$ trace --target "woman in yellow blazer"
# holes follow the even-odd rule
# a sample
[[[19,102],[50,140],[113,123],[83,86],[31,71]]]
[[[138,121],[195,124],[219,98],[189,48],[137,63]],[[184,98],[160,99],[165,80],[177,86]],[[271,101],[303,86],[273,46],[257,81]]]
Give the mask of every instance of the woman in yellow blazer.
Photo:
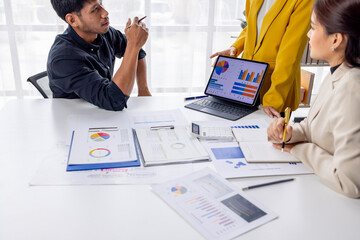
[[[310,54],[312,58],[326,60],[330,65],[331,72],[323,81],[317,97],[310,109],[307,119],[299,123],[287,127],[287,142],[284,149],[300,160],[316,174],[317,174],[324,183],[336,191],[353,198],[360,198],[360,86],[360,17],[359,13],[360,7],[360,0],[315,0],[314,11],[311,20],[311,29],[308,34],[310,41]],[[284,126],[284,119],[280,118],[273,121],[268,128],[268,138],[275,143],[280,143]],[[281,148],[281,144],[273,144],[277,148]]]
[[[297,109],[300,101],[300,63],[303,52],[307,42],[306,33],[309,29],[311,12],[311,8],[313,0],[246,0],[246,15],[248,26],[241,33],[237,40],[229,49],[213,54],[210,58],[220,55],[238,56],[242,53],[242,58],[266,62],[270,64],[269,70],[260,93],[260,99],[266,113],[271,117],[275,116],[280,117],[279,112],[283,112],[287,106],[293,110]],[[263,7],[269,6],[268,1],[273,1],[272,5],[263,17],[260,30],[258,35],[259,16]]]

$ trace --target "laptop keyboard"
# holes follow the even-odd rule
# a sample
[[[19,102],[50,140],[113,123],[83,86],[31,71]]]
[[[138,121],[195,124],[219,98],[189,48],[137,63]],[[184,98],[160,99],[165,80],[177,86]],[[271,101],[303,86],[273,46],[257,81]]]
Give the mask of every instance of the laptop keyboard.
[[[203,99],[192,103],[194,104],[205,107],[220,111],[226,113],[233,115],[240,115],[255,111],[253,109],[245,108],[241,108],[241,107],[224,104],[207,100],[208,99]]]

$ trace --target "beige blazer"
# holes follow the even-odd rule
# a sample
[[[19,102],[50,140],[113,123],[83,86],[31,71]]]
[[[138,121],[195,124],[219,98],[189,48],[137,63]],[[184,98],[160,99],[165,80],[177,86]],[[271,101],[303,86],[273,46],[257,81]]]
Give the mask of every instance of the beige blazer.
[[[324,183],[336,191],[352,198],[360,198],[360,69],[356,68],[349,68],[343,63],[332,75],[330,74],[326,77],[322,84],[317,97],[310,110],[307,119],[297,124],[293,124],[293,134],[290,142],[307,142],[295,146],[290,152],[301,161],[323,180]]]

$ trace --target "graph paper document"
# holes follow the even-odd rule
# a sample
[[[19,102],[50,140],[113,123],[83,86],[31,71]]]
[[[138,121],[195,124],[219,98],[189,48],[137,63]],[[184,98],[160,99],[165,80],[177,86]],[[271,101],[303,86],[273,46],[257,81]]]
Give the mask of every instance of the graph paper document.
[[[208,168],[198,171],[179,179],[160,184],[152,185],[153,191],[162,199],[176,211],[207,239],[218,239],[220,240],[231,239],[268,222],[276,218],[278,216],[264,207],[256,201],[250,198],[241,191],[236,189],[227,181]]]
[[[135,131],[139,143],[145,166],[175,163],[192,162],[209,160],[209,155],[197,138],[191,136],[185,126],[175,126],[173,129],[161,128],[154,130],[150,128],[136,128]]]

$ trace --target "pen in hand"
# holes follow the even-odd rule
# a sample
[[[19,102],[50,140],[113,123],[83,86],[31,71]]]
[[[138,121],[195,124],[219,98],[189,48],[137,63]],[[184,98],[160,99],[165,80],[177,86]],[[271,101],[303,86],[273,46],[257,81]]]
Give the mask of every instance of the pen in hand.
[[[142,18],[138,20],[138,24],[147,17],[148,16],[146,16],[142,17]],[[126,28],[128,29],[133,25],[131,25]]]
[[[281,150],[283,153],[284,149],[286,140],[287,128],[289,121],[290,116],[291,108],[287,107],[285,110],[285,122],[283,135],[282,140],[282,146]]]
[[[142,22],[141,21],[147,17],[148,16],[146,16],[142,17],[142,18],[138,20],[138,23]]]

